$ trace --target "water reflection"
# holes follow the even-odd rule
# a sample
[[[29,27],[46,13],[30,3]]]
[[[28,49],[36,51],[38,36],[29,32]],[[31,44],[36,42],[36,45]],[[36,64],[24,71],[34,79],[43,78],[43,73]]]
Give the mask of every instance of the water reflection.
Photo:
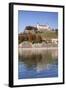
[[[38,50],[40,49],[34,50],[28,50],[24,49],[26,50],[23,49],[21,54],[19,54],[19,65],[18,70],[19,74],[18,72],[19,79],[21,79],[25,78],[23,79],[28,78],[35,78],[50,77],[57,77],[58,75],[58,50],[57,49],[51,50]]]

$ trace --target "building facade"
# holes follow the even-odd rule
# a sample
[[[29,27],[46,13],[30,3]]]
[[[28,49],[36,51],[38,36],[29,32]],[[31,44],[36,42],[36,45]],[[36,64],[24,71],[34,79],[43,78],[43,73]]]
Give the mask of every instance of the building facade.
[[[53,42],[51,43],[58,44],[58,39],[57,38],[53,38],[51,41]]]
[[[47,25],[43,25],[37,24],[37,27],[38,31],[46,31],[44,30],[50,31],[52,29]]]

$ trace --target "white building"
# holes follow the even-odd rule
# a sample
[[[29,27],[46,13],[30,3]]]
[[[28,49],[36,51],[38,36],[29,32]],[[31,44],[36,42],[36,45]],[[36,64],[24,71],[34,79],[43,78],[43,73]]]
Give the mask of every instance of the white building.
[[[47,25],[43,25],[37,24],[37,28],[39,32],[40,31],[51,30],[51,28]]]
[[[58,39],[57,38],[53,38],[52,40],[51,38],[52,43],[57,44],[58,44]]]

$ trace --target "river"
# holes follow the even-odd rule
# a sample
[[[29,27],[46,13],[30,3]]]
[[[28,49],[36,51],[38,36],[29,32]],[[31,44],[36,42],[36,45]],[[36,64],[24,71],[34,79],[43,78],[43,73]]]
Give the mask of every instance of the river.
[[[18,79],[26,79],[41,78],[47,78],[54,77],[58,77],[58,49],[33,49],[35,50],[31,49],[24,49],[20,51],[19,55],[18,59],[19,57],[18,62]]]

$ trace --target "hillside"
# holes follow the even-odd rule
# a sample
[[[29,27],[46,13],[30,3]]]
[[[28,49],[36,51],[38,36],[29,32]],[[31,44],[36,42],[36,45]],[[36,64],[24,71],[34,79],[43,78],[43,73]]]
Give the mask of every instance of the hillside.
[[[21,33],[18,35],[18,39],[19,43],[23,42],[24,41],[29,41],[33,43],[41,43],[43,41],[48,42],[46,41],[50,41],[51,43],[51,39],[58,38],[58,32],[54,31],[46,31],[44,32],[37,32],[33,33],[31,32],[25,33]]]
[[[47,39],[58,38],[58,33],[55,32],[57,31],[46,31],[42,33],[40,32],[35,33],[38,35],[41,35],[41,37]]]

